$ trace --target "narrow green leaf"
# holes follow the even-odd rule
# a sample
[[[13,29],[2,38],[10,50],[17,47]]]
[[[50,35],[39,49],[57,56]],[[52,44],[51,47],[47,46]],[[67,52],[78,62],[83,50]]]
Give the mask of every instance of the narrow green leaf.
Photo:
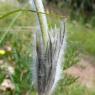
[[[6,31],[0,39],[0,43],[1,45],[3,41],[8,33],[10,29],[13,25],[19,16],[20,16],[21,12],[19,12],[12,20]],[[6,16],[8,16],[7,14]]]

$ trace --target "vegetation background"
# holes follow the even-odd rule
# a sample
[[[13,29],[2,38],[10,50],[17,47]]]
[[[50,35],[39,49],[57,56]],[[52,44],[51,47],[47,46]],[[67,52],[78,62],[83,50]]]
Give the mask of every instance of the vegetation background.
[[[47,15],[48,23],[49,28],[54,28],[56,23],[57,26],[59,26],[60,20],[60,16],[62,16],[67,20],[68,42],[67,49],[65,57],[65,64],[63,67],[64,73],[62,78],[59,82],[58,86],[55,91],[54,95],[95,95],[95,85],[94,87],[95,81],[95,74],[94,76],[95,70],[95,43],[94,45],[95,39],[95,9],[95,4],[94,0],[44,0],[44,4],[47,12],[49,12],[49,14],[54,14],[52,15]],[[8,16],[5,17],[7,18],[0,19],[0,94],[3,95],[36,95],[36,92],[32,85],[32,76],[31,72],[32,60],[32,32],[36,31],[37,26],[36,23],[36,18],[35,13],[28,12],[22,11],[24,12],[18,12]],[[15,1],[11,0],[1,0],[0,3],[0,17],[10,11],[12,11],[16,9],[19,9],[19,3]],[[31,7],[27,4],[24,9],[31,9]]]

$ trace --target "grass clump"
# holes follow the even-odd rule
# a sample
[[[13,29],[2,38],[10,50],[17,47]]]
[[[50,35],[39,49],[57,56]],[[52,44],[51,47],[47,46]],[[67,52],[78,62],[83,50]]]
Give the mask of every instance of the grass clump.
[[[68,24],[69,38],[69,42],[73,44],[77,47],[77,50],[81,53],[83,53],[91,55],[95,55],[95,44],[94,46],[95,38],[95,32],[94,34],[95,29],[94,28],[90,28],[86,26],[83,26],[83,25],[76,22],[75,24],[71,22]]]
[[[9,31],[8,33],[1,44],[0,43],[0,48],[4,48],[6,45],[10,45],[10,46],[12,49],[11,54],[3,56],[0,60],[4,60],[9,63],[12,64],[14,63],[15,73],[11,78],[12,81],[15,85],[15,90],[12,95],[21,95],[25,94],[30,95],[36,95],[36,93],[33,87],[32,88],[31,78],[32,80],[31,72],[32,56],[32,31],[34,30],[19,31],[18,29],[15,29],[15,27],[19,27],[23,26],[23,27],[35,25],[35,21],[36,21],[33,14],[24,12],[24,13],[19,16],[11,28],[12,29],[14,30],[14,31]],[[65,58],[66,58],[65,63],[64,69],[66,69],[73,65],[77,63],[78,59],[77,57],[79,53],[84,53],[92,55],[95,55],[95,44],[94,46],[95,38],[95,32],[94,34],[95,29],[91,29],[87,27],[83,27],[82,25],[77,23],[75,24],[71,22],[68,22],[68,41],[67,52]],[[55,94],[56,95],[95,95],[95,93],[94,91],[90,91],[86,88],[78,84],[66,85],[64,85],[64,80],[66,79],[64,79],[60,81],[56,91]],[[11,21],[11,19],[17,14],[14,14],[2,20],[0,20],[0,38],[2,38],[2,35],[5,33],[4,29],[7,29]],[[9,10],[13,10],[14,8],[14,6],[4,5],[0,5],[0,12],[4,12],[5,13]],[[56,17],[52,18],[48,17],[49,23],[49,27],[55,27],[55,23],[58,24],[59,24],[59,20],[56,19]],[[5,73],[2,72],[0,75],[0,83],[2,83],[2,82],[5,77]],[[71,82],[69,81],[66,83],[71,84]],[[71,79],[68,78],[68,80],[71,80]],[[9,94],[4,94],[7,95],[11,95]],[[10,8],[7,10],[5,9]],[[2,13],[0,13],[0,14],[4,14]],[[70,76],[69,76],[70,78],[72,77]],[[17,30],[16,32],[15,30]]]

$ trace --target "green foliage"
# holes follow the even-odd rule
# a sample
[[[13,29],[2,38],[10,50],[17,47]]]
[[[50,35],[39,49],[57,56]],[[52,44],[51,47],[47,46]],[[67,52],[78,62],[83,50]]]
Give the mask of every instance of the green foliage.
[[[11,12],[12,12],[12,11],[17,9],[18,11],[18,7],[14,5],[10,4],[10,5],[5,3],[1,5],[0,4],[1,9],[0,7],[0,16],[6,14],[5,18],[4,19],[0,19],[0,29],[5,28],[9,26],[12,20],[13,18],[14,20],[14,15],[15,17],[18,13],[19,12],[14,12],[14,14],[9,13],[12,15],[10,15],[7,14],[6,13]],[[35,16],[36,15],[30,12],[23,11],[23,14],[22,12],[16,20],[14,24],[13,26],[12,24],[12,27],[17,26],[26,26],[35,25],[35,20],[36,20]],[[26,24],[26,20],[27,18],[27,22]],[[29,8],[28,6],[27,11]],[[7,18],[7,15],[9,16]],[[26,8],[26,7],[25,6],[25,8]],[[7,9],[8,9],[8,10],[7,11]],[[31,19],[31,20],[30,21],[30,19]]]
[[[0,30],[1,28],[0,35],[0,39],[1,43],[0,46],[0,47],[4,47],[6,44],[10,44],[12,48],[12,54],[10,55],[11,57],[11,61],[13,61],[15,66],[15,73],[12,77],[12,81],[15,83],[15,87],[16,87],[15,91],[13,95],[22,95],[26,93],[31,93],[32,89],[33,89],[32,86],[31,79],[32,75],[31,77],[31,71],[30,73],[32,59],[31,55],[32,51],[31,50],[31,46],[32,32],[30,32],[30,30],[24,32],[17,30],[19,29],[14,29],[13,27],[24,26],[28,25],[28,26],[32,24],[33,26],[33,22],[31,21],[30,20],[31,16],[33,19],[33,15],[32,15],[29,13],[27,13],[23,12],[23,15],[21,14],[15,18],[15,21],[14,19],[15,15],[16,15],[18,14],[14,14],[4,19],[0,20]],[[1,12],[5,12],[0,14],[3,14],[7,12],[6,8],[10,8],[8,9],[10,10],[14,9],[14,6],[9,5],[3,4],[5,5],[0,6],[2,10],[3,11],[0,11]],[[0,75],[0,84],[5,78],[5,73],[2,71]],[[13,30],[13,29],[17,31],[10,31],[11,29]],[[4,31],[3,31],[4,29],[8,29]],[[2,60],[5,60],[3,57]],[[26,24],[26,20],[27,18],[27,22]],[[6,93],[6,95],[10,95],[8,94]],[[4,57],[8,58],[7,56]],[[2,42],[1,40],[3,38]]]
[[[65,87],[62,85],[59,86],[58,89],[57,88],[55,92],[54,95],[95,95],[95,90],[93,89],[89,89],[84,86],[83,86],[78,83],[74,83],[68,86],[65,86]],[[61,84],[61,83],[60,82],[60,84]]]
[[[16,30],[15,27],[16,26],[27,26],[35,24],[34,17],[35,16],[28,13],[24,12],[18,16],[14,19],[15,15],[17,15],[17,13],[13,14],[9,16],[4,19],[0,20],[1,24],[0,22],[0,29],[5,30],[3,29],[7,29],[7,31],[0,31],[0,40],[1,42],[0,47],[4,47],[7,43],[11,45],[12,49],[12,53],[9,56],[11,57],[11,61],[13,61],[15,66],[15,73],[12,77],[12,81],[14,82],[16,88],[14,93],[14,95],[23,95],[23,93],[31,93],[35,95],[36,92],[35,91],[32,86],[31,81],[31,72],[30,68],[31,70],[32,55],[31,57],[32,50],[31,46],[32,42],[31,43],[32,36],[32,32],[28,31],[26,32],[20,31],[14,32],[16,31],[10,31],[10,29],[12,29]],[[62,80],[63,84],[62,84],[63,86],[68,84],[68,85],[75,81],[75,78],[70,76],[65,76],[66,80]],[[49,16],[48,20],[49,18],[49,25],[55,27],[55,22],[57,25],[59,20],[60,19],[56,20],[53,21]],[[7,7],[9,7],[9,11],[10,10],[14,8],[12,5],[12,8],[7,5],[3,5],[1,6],[3,10],[1,11],[5,13],[6,11],[7,13],[6,8]],[[72,50],[74,49],[70,50],[71,54],[69,57],[67,54],[67,60],[69,60],[70,56],[74,55],[75,57],[74,50]],[[2,72],[0,78],[1,83],[5,77],[5,76],[4,72]],[[65,65],[65,69],[71,66],[71,62],[70,65],[66,66]],[[30,21],[30,19],[32,19],[33,17],[33,21]],[[66,61],[67,64],[70,62]],[[7,58],[9,57],[5,56],[7,60]],[[3,57],[2,60],[5,60]],[[8,26],[7,27],[7,28],[4,27]],[[4,37],[2,36],[5,35]],[[74,56],[72,59],[73,60]],[[4,14],[2,13],[0,13],[2,14]],[[55,16],[54,18],[56,18]],[[12,19],[13,17],[13,21]],[[27,22],[26,20],[27,18]],[[1,40],[2,39],[4,40]]]
[[[67,88],[67,93],[64,93],[64,95],[94,95],[95,93],[94,89],[92,89],[92,90],[80,85],[79,83],[75,83],[73,84]]]
[[[16,87],[15,91],[13,95],[22,95],[28,93],[28,95],[36,95],[36,93],[33,87],[32,88],[31,77],[31,70],[32,55],[31,57],[32,52],[31,48],[32,40],[32,32],[28,30],[24,32],[25,31],[19,31],[14,27],[19,26],[24,26],[35,25],[35,20],[34,15],[29,13],[23,12],[14,22],[14,23],[10,28],[9,31],[6,36],[2,41],[2,44],[0,44],[0,47],[4,47],[7,43],[11,45],[12,49],[12,53],[8,56],[12,56],[11,57],[11,59],[15,64],[15,73],[12,77],[12,81],[14,82]],[[95,46],[94,44],[95,40],[95,36],[94,29],[91,29],[91,30],[86,27],[85,28],[81,25],[77,23],[75,24],[70,23],[72,22],[68,22],[68,34],[69,34],[68,38],[68,42],[67,51],[65,57],[65,61],[64,70],[70,67],[78,62],[78,58],[79,52],[83,53],[87,53],[93,55],[95,55]],[[81,86],[78,84],[74,84],[74,83],[77,79],[77,78],[67,74],[65,75],[64,75],[62,80],[59,83],[58,87],[56,88],[55,95],[93,95],[95,94],[95,92],[86,91],[86,88]],[[2,20],[0,20],[0,39],[1,39],[5,32],[2,30],[7,29],[6,26],[8,27],[13,17],[17,14],[14,14]],[[6,13],[8,10],[12,10],[13,8],[13,6],[7,5],[0,5],[0,15],[3,14],[2,12]],[[49,27],[54,27],[55,23],[58,25],[59,21],[59,18],[57,21],[56,17],[52,18],[48,17],[49,23]],[[4,72],[0,70],[0,83],[2,82],[5,77],[5,73]],[[9,57],[7,56],[5,56],[5,58],[6,59],[2,58],[4,60],[7,59]],[[14,29],[14,31],[11,31],[10,30],[10,29]],[[8,6],[8,8],[10,9],[6,10]],[[16,33],[15,31],[16,29],[17,31]],[[32,21],[30,20],[31,18],[32,20]],[[4,94],[7,95],[9,94]]]
[[[48,5],[49,4],[51,5],[49,6],[55,5],[54,10],[55,12],[55,7],[57,11],[59,9],[60,11],[61,9],[60,14],[63,14],[65,16],[69,15],[71,19],[71,20],[75,20],[80,21],[82,19],[84,23],[88,23],[92,24],[93,28],[95,25],[95,21],[93,21],[93,16],[95,19],[95,6],[94,8],[95,4],[95,1],[93,0],[46,0]]]
[[[95,29],[94,28],[92,29],[88,26],[84,26],[81,24],[76,22],[72,24],[70,24],[72,22],[70,22],[68,27],[68,31],[70,32],[69,37],[69,41],[77,47],[77,51],[79,51],[79,52],[91,55],[95,55],[95,44],[94,46],[95,38],[95,32],[94,34]]]
[[[77,49],[77,45],[71,42],[68,42],[67,50],[65,56],[65,60],[64,64],[65,62],[63,70],[67,69],[75,64],[79,61],[79,56],[78,58],[79,54],[79,53]],[[70,41],[70,40],[69,39],[69,41]]]
[[[15,32],[17,33],[11,32],[13,33],[9,32],[3,42],[2,48],[6,43],[7,43],[11,44],[12,49],[13,48],[11,56],[10,54],[11,58],[11,61],[13,61],[15,66],[15,73],[13,77],[12,75],[12,79],[15,84],[16,90],[14,95],[23,95],[23,93],[27,93],[28,91],[30,92],[32,88],[31,79],[32,76],[31,75],[30,68],[31,70],[31,64],[32,60],[30,59],[32,59],[31,54],[32,50],[31,52],[31,44],[32,34],[30,34],[30,30],[28,33],[28,31],[26,32]],[[3,72],[1,76],[0,74],[0,79],[1,79],[0,81],[5,78],[4,75],[4,74]],[[1,34],[0,36],[2,36]],[[4,60],[3,58],[2,60]]]

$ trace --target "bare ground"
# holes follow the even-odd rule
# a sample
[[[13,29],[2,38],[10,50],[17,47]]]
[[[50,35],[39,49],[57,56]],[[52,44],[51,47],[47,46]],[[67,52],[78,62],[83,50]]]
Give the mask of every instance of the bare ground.
[[[66,70],[67,73],[75,76],[79,76],[79,79],[77,81],[83,85],[89,88],[91,88],[95,87],[95,58],[90,56],[82,55],[80,59],[79,63]]]

